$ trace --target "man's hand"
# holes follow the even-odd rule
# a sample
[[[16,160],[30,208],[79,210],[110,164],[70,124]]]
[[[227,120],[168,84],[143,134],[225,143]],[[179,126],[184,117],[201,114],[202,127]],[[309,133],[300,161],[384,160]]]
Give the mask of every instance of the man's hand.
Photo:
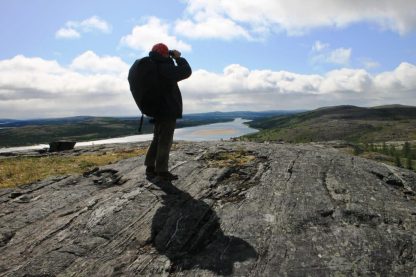
[[[181,52],[180,52],[176,50],[171,51],[173,52],[172,58],[176,59],[180,57],[181,56]]]

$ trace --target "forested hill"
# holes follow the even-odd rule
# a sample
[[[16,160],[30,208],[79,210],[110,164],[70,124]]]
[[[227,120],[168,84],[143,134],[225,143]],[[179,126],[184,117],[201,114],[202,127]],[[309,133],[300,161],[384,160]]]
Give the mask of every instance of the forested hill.
[[[249,124],[251,127],[263,130],[256,134],[249,136],[250,139],[263,141],[266,140],[282,140],[290,142],[301,142],[320,141],[343,140],[355,142],[368,142],[403,141],[416,140],[416,107],[411,106],[395,105],[372,107],[368,108],[344,105],[344,106],[325,107],[311,111],[293,115],[273,117],[273,118],[255,120]]]

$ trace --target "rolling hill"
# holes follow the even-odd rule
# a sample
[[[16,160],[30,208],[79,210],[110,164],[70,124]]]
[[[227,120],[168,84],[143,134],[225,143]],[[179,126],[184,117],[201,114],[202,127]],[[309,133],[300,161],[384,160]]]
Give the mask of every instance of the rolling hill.
[[[322,141],[343,140],[353,142],[363,142],[361,143],[396,141],[407,141],[416,140],[416,107],[399,105],[378,106],[369,108],[345,105],[341,106],[326,107],[293,115],[281,116],[271,118],[255,120],[249,123],[250,127],[262,130],[258,133],[246,136],[247,139],[258,141],[270,141],[281,140],[289,142],[303,142]]]

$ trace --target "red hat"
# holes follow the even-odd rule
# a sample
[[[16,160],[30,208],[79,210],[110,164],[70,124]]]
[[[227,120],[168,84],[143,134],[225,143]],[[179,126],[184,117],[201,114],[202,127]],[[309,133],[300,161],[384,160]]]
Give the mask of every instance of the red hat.
[[[168,51],[169,51],[167,46],[166,45],[162,43],[157,43],[159,44],[155,44],[152,48],[152,51],[156,52],[162,55],[163,56],[167,56],[169,55]]]

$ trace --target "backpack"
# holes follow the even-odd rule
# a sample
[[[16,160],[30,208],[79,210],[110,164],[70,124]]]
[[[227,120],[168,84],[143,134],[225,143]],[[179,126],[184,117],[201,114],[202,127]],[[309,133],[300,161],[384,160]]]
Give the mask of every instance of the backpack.
[[[129,70],[128,79],[130,87],[130,90],[136,103],[142,114],[142,121],[144,115],[151,117],[155,117],[159,113],[161,99],[159,75],[158,72],[158,68],[156,62],[152,61],[150,57],[145,57],[135,61]]]

